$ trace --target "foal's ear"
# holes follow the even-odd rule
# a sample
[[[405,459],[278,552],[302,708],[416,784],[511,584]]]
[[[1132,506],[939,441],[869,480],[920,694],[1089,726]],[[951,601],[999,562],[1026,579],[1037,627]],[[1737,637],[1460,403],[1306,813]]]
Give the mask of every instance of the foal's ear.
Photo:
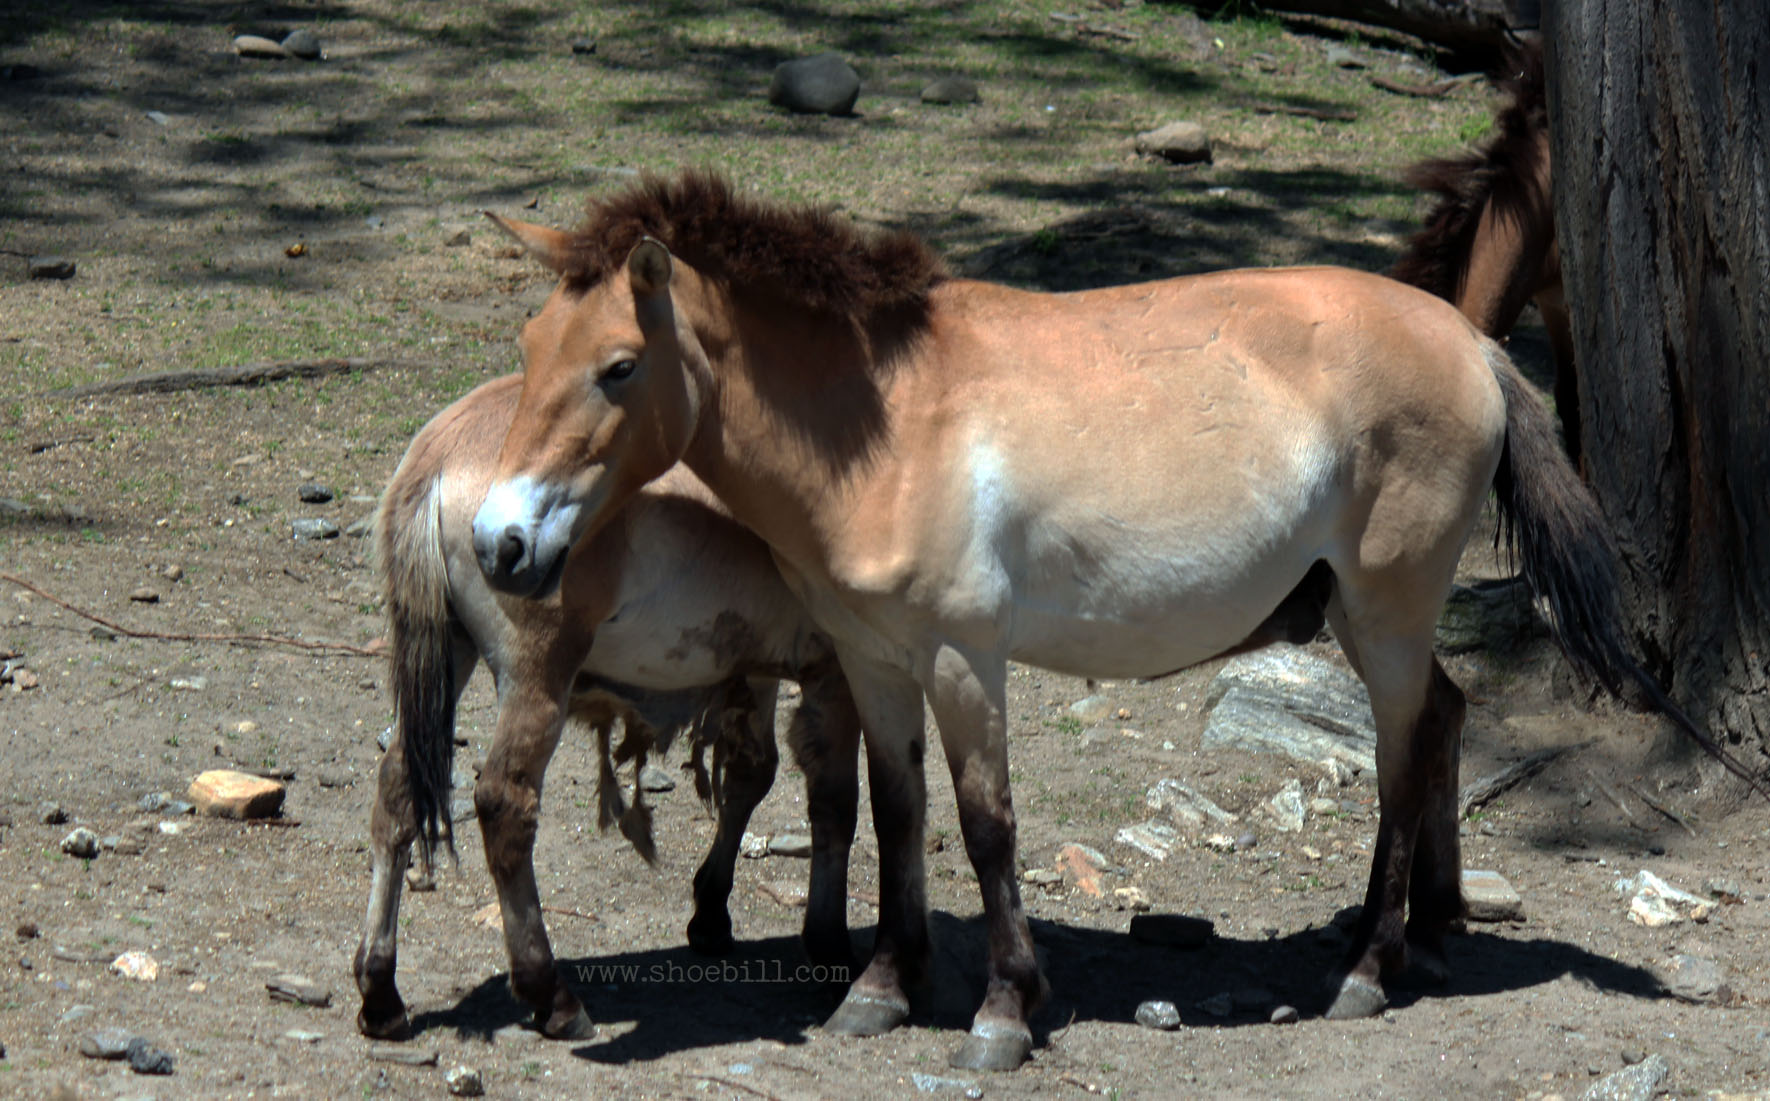
[[[563,272],[571,250],[571,234],[539,225],[503,217],[489,210],[483,212],[496,226],[516,240],[528,253],[546,267],[557,273]]]
[[[671,277],[673,265],[670,254],[665,246],[654,238],[646,237],[637,245],[629,256],[627,263],[635,298],[647,298],[667,290]]]

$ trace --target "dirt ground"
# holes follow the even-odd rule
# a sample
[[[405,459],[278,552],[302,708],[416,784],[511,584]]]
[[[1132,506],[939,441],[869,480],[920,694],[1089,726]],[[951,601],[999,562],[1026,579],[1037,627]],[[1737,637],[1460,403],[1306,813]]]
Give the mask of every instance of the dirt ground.
[[[594,756],[580,737],[554,758],[535,861],[555,950],[600,1029],[584,1044],[540,1040],[508,992],[502,935],[475,917],[494,898],[474,828],[462,826],[459,862],[402,909],[400,979],[431,1066],[371,1061],[350,972],[368,887],[367,820],[388,704],[380,659],[275,646],[118,637],[53,601],[0,581],[0,644],[13,680],[0,689],[0,1094],[27,1097],[440,1097],[451,1066],[476,1067],[490,1096],[826,1097],[895,1096],[1574,1097],[1645,1054],[1664,1056],[1672,1096],[1758,1096],[1770,1090],[1770,890],[1762,867],[1767,821],[1649,718],[1585,698],[1548,644],[1446,661],[1470,696],[1465,781],[1552,745],[1578,746],[1465,821],[1465,866],[1501,873],[1524,897],[1523,921],[1473,925],[1450,945],[1450,983],[1391,988],[1392,1007],[1375,1021],[1324,1022],[1322,982],[1341,951],[1333,918],[1361,900],[1376,812],[1369,776],[1325,791],[1340,807],[1284,834],[1259,809],[1291,778],[1314,798],[1322,772],[1268,755],[1200,750],[1208,666],[1159,683],[1102,683],[1109,719],[1073,720],[1084,682],[1017,667],[1011,681],[1011,754],[1024,869],[1051,869],[1063,844],[1087,844],[1107,859],[1103,899],[1067,880],[1022,886],[1054,997],[1035,1019],[1036,1057],[1015,1074],[974,1076],[945,1068],[980,994],[984,950],[976,885],[960,847],[946,769],[930,761],[930,900],[938,970],[909,1027],[863,1042],[821,1032],[840,990],[796,979],[801,859],[742,859],[731,904],[740,947],[713,970],[684,943],[690,876],[713,830],[687,782],[658,797],[659,865],[595,829]],[[515,365],[509,342],[547,282],[478,229],[473,210],[489,203],[560,223],[612,164],[656,164],[646,149],[555,172],[519,135],[477,161],[431,131],[519,126],[521,96],[472,98],[462,75],[412,42],[472,50],[499,80],[545,84],[564,65],[605,80],[649,79],[688,56],[719,90],[696,34],[639,45],[636,9],[609,9],[593,71],[563,50],[578,19],[533,9],[533,54],[516,53],[509,26],[482,43],[389,5],[290,5],[254,15],[189,3],[149,26],[78,3],[61,22],[28,4],[1,26],[0,62],[39,70],[1,85],[15,172],[2,189],[8,253],[67,252],[81,263],[72,282],[26,281],[19,258],[0,286],[0,569],[99,617],[148,633],[264,633],[365,646],[382,633],[378,588],[362,537],[291,540],[293,519],[363,520],[412,431],[456,394]],[[1154,201],[1122,141],[1075,124],[1085,187],[1017,196],[979,188],[968,210],[944,206],[953,173],[992,174],[971,161],[865,188],[828,119],[787,125],[765,114],[752,134],[755,185],[844,203],[866,220],[922,226],[966,269],[1043,287],[1244,262],[1325,259],[1382,265],[1402,228],[1384,191],[1349,219],[1314,221],[1264,172],[1293,171],[1286,188],[1331,187],[1360,152],[1316,150],[1262,114],[1197,182],[1205,210]],[[153,369],[349,354],[387,361],[353,374],[251,389],[70,400],[49,390]],[[293,772],[281,821],[256,825],[143,811],[138,801],[226,764]],[[1144,791],[1171,776],[1239,815],[1251,845],[1220,853],[1194,833],[1163,861],[1114,840],[1119,828],[1148,819]],[[1645,869],[1696,894],[1725,879],[1743,895],[1699,923],[1633,924],[1614,882]],[[225,50],[232,33],[319,21],[333,68],[256,75]],[[1134,943],[1119,887],[1136,887],[1155,911],[1214,921],[1210,943],[1192,950]],[[78,1053],[83,1034],[122,1026],[174,1056],[172,1077],[150,1077]],[[848,914],[863,959],[876,915],[876,855],[864,796]],[[1225,55],[1315,58],[1322,43],[1291,31],[1223,25]],[[466,693],[457,766],[465,777],[486,753],[497,711],[483,673]],[[895,100],[859,122],[868,134],[1023,125],[998,103],[967,123],[926,122]],[[1731,994],[1704,1005],[1672,997],[1660,976],[1680,953],[1716,963]],[[764,836],[805,830],[801,778],[787,767],[751,827]],[[331,989],[325,1009],[271,1000],[265,981],[292,970]],[[59,849],[76,825],[123,844],[85,861]],[[1178,1006],[1181,1027],[1157,1032],[1132,1020],[1150,998]],[[152,983],[113,974],[109,961],[134,949],[158,962]],[[1457,105],[1410,104],[1423,131],[1440,111],[1484,111],[1474,92]],[[1467,578],[1505,573],[1482,543],[1465,558]],[[888,93],[910,79],[896,56],[877,64]],[[733,134],[692,132],[684,164]],[[1200,72],[1267,72],[1266,63],[1216,59]],[[1152,39],[1175,13],[1151,6],[1139,32]],[[141,119],[156,102],[199,133]],[[336,491],[326,505],[297,499],[309,480]],[[306,207],[287,201],[305,174],[314,178]],[[1298,1024],[1269,1023],[1284,1003],[1302,1010]]]

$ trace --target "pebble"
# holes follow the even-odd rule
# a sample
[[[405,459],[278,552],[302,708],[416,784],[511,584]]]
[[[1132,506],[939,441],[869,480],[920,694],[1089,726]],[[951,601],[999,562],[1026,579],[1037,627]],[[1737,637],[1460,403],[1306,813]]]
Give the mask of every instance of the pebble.
[[[1093,898],[1101,898],[1105,894],[1101,885],[1102,870],[1106,863],[1103,855],[1086,846],[1072,843],[1063,846],[1056,856],[1056,870],[1077,889]]]
[[[1525,917],[1522,899],[1511,885],[1495,871],[1466,869],[1462,873],[1462,892],[1470,920],[1485,922],[1522,921]]]
[[[315,504],[323,504],[332,501],[335,495],[331,488],[323,484],[315,482],[307,482],[299,485],[297,490],[298,498],[303,502]]]
[[[1235,837],[1234,846],[1237,851],[1250,851],[1258,844],[1258,836],[1251,831],[1245,831]]]
[[[127,1056],[131,1070],[138,1074],[149,1075],[171,1075],[174,1071],[174,1058],[170,1053],[149,1044],[142,1038],[137,1037],[128,1044]]]
[[[466,229],[461,229],[444,240],[445,247],[462,247],[470,245],[472,241],[472,236],[470,231]]]
[[[969,78],[955,75],[936,78],[921,88],[920,100],[925,103],[943,105],[976,103],[980,101],[980,92],[977,83]]]
[[[1658,969],[1661,981],[1668,991],[1680,999],[1697,1004],[1730,1004],[1736,997],[1718,964],[1705,958],[1686,954],[1675,955],[1663,968]]]
[[[143,587],[132,591],[129,595],[129,599],[134,602],[148,604],[155,604],[159,602],[160,598],[159,594],[151,588]]]
[[[58,1017],[58,1024],[70,1024],[81,1020],[95,1012],[95,1007],[88,1004],[75,1004]]]
[[[342,532],[337,524],[325,518],[303,517],[293,520],[291,526],[292,538],[298,540],[325,540],[337,538]]]
[[[217,769],[202,773],[193,781],[187,795],[200,813],[210,816],[237,819],[251,819],[268,817],[280,811],[286,792],[285,784],[228,769]]]
[[[76,263],[72,260],[62,256],[32,256],[28,261],[28,278],[62,280],[71,279],[76,273]]]
[[[1282,1025],[1297,1023],[1300,1019],[1300,1012],[1296,1007],[1289,1005],[1280,1005],[1273,1009],[1269,1018],[1271,1023]]]
[[[477,1069],[464,1065],[458,1065],[451,1068],[444,1076],[445,1084],[449,1093],[454,1096],[465,1097],[478,1097],[483,1095],[485,1091],[482,1077]]]
[[[570,47],[572,53],[579,56],[592,55],[597,51],[597,41],[587,37],[579,37],[572,40]]]
[[[1129,932],[1132,939],[1147,944],[1189,948],[1201,947],[1212,938],[1214,924],[1208,919],[1176,914],[1137,914],[1130,919]]]
[[[961,1092],[966,1098],[981,1098],[983,1094],[982,1088],[972,1081],[935,1075],[923,1072],[912,1072],[912,1081],[919,1092],[928,1093],[951,1091]]]
[[[373,520],[370,516],[354,520],[343,530],[346,537],[356,539],[365,538],[373,532]]]
[[[1740,904],[1743,900],[1743,893],[1738,883],[1730,879],[1716,877],[1705,880],[1704,889],[1710,896],[1718,901],[1728,904]]]
[[[168,685],[175,690],[197,692],[205,691],[207,687],[207,679],[202,676],[191,676],[187,677],[176,677],[169,680]]]
[[[1306,809],[1300,781],[1292,777],[1266,805],[1271,813],[1276,827],[1280,832],[1297,832],[1302,829],[1306,818]]]
[[[67,835],[62,841],[60,847],[63,852],[81,859],[91,859],[97,856],[100,848],[98,836],[91,830],[84,827],[78,827]]]
[[[767,836],[746,832],[740,837],[740,852],[743,857],[749,859],[759,859],[767,856],[769,843]]]
[[[106,1060],[120,1060],[126,1058],[131,1044],[138,1038],[124,1028],[105,1028],[83,1035],[78,1042],[78,1049],[82,1055],[88,1058]]]
[[[46,803],[39,807],[39,820],[45,825],[56,825],[68,822],[68,813],[57,803]]]
[[[324,56],[320,40],[313,32],[304,28],[298,28],[285,36],[280,44],[282,49],[292,56],[305,60],[319,60]]]
[[[1145,912],[1149,910],[1152,904],[1140,888],[1133,886],[1115,888],[1114,895],[1115,904],[1118,909],[1127,909],[1137,912]]]
[[[330,1005],[332,995],[330,989],[301,975],[293,973],[281,973],[265,983],[270,999],[323,1009]]]
[[[182,566],[175,564],[169,564],[162,569],[161,575],[165,580],[175,583],[183,579],[185,572]]]
[[[758,884],[757,891],[778,904],[790,908],[804,908],[808,902],[808,891],[803,885],[781,881],[768,881]]]
[[[650,793],[660,793],[674,790],[677,785],[675,778],[666,770],[655,765],[648,764],[639,772],[638,783],[641,790]]]
[[[1215,833],[1206,837],[1203,842],[1204,847],[1215,852],[1226,853],[1234,852],[1237,846],[1237,841],[1235,837],[1222,833]]]
[[[1329,45],[1326,51],[1326,59],[1329,64],[1345,69],[1362,69],[1366,67],[1366,63],[1348,48],[1337,45]]]
[[[1174,164],[1210,163],[1213,159],[1210,137],[1203,126],[1194,121],[1176,121],[1136,135],[1135,146],[1138,153],[1160,158]]]
[[[1105,719],[1112,713],[1112,703],[1103,695],[1091,695],[1071,704],[1068,709],[1069,715],[1086,725],[1092,725]]]
[[[15,935],[22,940],[36,939],[42,935],[37,924],[31,921],[23,921],[15,929]]]
[[[789,857],[810,857],[812,850],[811,836],[804,834],[782,834],[771,837],[767,843],[767,852],[773,855]]]
[[[1151,820],[1138,824],[1124,827],[1117,831],[1114,839],[1133,848],[1158,861],[1165,861],[1179,843],[1181,837],[1174,828],[1163,823]]]
[[[269,59],[284,59],[290,56],[288,51],[275,41],[261,36],[251,35],[240,35],[233,40],[232,47],[239,56],[248,58]]]
[[[424,1049],[394,1044],[371,1044],[367,1049],[367,1057],[372,1061],[392,1063],[410,1066],[427,1066],[436,1065],[438,1061],[438,1052],[433,1049]]]
[[[1063,877],[1060,873],[1052,869],[1044,868],[1029,869],[1022,873],[1022,881],[1030,885],[1039,886],[1055,886],[1062,883]]]
[[[781,63],[773,72],[768,95],[769,102],[797,113],[826,114],[841,116],[851,115],[860,91],[860,79],[854,69],[837,53],[827,52],[810,57]]]
[[[1607,1076],[1591,1086],[1582,1096],[1582,1101],[1649,1101],[1657,1092],[1660,1085],[1670,1072],[1669,1064],[1661,1055],[1653,1054],[1632,1065]]]
[[[159,963],[144,951],[130,950],[119,955],[111,961],[109,967],[112,972],[126,978],[141,982],[152,982],[157,980],[159,969]]]
[[[1152,1029],[1170,1031],[1177,1029],[1181,1023],[1180,1013],[1172,1002],[1157,1000],[1150,1000],[1139,1004],[1135,1012],[1135,1020],[1141,1026]]]
[[[299,1043],[308,1044],[314,1044],[324,1038],[323,1033],[309,1031],[298,1029],[291,1029],[283,1033],[284,1037]]]

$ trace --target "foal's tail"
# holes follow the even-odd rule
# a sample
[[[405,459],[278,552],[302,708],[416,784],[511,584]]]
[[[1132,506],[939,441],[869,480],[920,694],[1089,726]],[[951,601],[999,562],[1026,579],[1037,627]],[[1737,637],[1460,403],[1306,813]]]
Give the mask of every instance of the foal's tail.
[[[458,637],[449,603],[446,568],[441,551],[441,484],[434,478],[408,487],[397,474],[377,514],[377,552],[385,589],[385,607],[389,622],[390,682],[396,710],[396,733],[403,757],[406,792],[417,828],[417,842],[425,867],[429,867],[439,841],[454,855],[449,808],[458,686],[455,653]]]
[[[1756,776],[1723,748],[1679,707],[1633,656],[1624,640],[1624,621],[1618,596],[1617,551],[1599,507],[1565,455],[1547,408],[1498,345],[1488,343],[1485,352],[1503,393],[1507,411],[1506,440],[1494,482],[1504,540],[1520,555],[1523,573],[1533,593],[1547,603],[1554,635],[1574,667],[1619,697],[1625,684],[1635,684],[1651,702],[1705,750],[1761,794],[1770,795]]]

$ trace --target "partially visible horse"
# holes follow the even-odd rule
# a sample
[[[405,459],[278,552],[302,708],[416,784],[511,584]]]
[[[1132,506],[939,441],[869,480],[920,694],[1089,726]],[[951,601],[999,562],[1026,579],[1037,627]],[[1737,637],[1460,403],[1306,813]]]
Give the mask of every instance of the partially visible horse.
[[[718,806],[716,837],[694,880],[695,909],[687,934],[695,949],[720,954],[733,946],[727,903],[742,832],[775,776],[775,678],[792,676],[804,689],[787,741],[806,778],[814,849],[803,935],[807,952],[816,963],[841,966],[851,961],[846,923],[847,863],[856,817],[858,718],[832,651],[783,583],[765,545],[730,519],[690,473],[680,468],[632,497],[618,519],[557,563],[559,582],[552,598],[536,602],[501,596],[488,588],[474,560],[469,522],[491,480],[499,444],[516,409],[520,379],[512,375],[483,385],[441,412],[415,437],[385,493],[377,519],[378,550],[391,626],[392,689],[397,709],[396,733],[382,760],[371,828],[374,873],[362,941],[353,963],[362,1001],[358,1028],[370,1037],[403,1037],[411,1026],[395,984],[398,906],[414,839],[427,869],[436,843],[447,840],[456,699],[482,657],[495,677],[500,713],[476,798],[518,994],[530,995],[539,972],[552,990],[553,965],[531,865],[542,775],[569,715],[596,727],[600,742],[603,825],[615,820],[650,859],[650,825],[637,792],[630,808],[614,783],[614,760],[637,757],[635,770],[682,725],[696,724],[696,756],[711,741],[714,758],[711,778],[697,773],[697,787]],[[538,1024],[549,1037],[587,1037],[592,1025],[576,998],[564,993],[537,1005]],[[530,797],[513,806],[497,778],[514,769],[532,785]],[[618,750],[608,742],[616,718],[624,720],[626,736]]]
[[[1249,644],[1311,635],[1326,619],[1371,695],[1381,811],[1367,893],[1328,1015],[1370,1016],[1386,1004],[1381,981],[1413,959],[1442,972],[1444,935],[1463,913],[1456,793],[1464,697],[1432,655],[1433,630],[1464,545],[1492,488],[1515,531],[1523,567],[1572,659],[1613,689],[1630,680],[1676,711],[1623,645],[1611,547],[1599,511],[1560,449],[1547,411],[1498,346],[1443,300],[1378,276],[1334,268],[1226,272],[1053,296],[949,277],[931,251],[909,234],[866,234],[827,212],[778,206],[738,195],[719,177],[693,172],[645,181],[597,203],[577,233],[501,221],[561,282],[523,332],[524,390],[473,531],[481,568],[499,592],[548,598],[563,555],[604,528],[639,487],[683,460],[773,552],[789,583],[834,642],[862,718],[880,857],[880,914],[872,959],[827,1027],[850,1034],[880,1033],[907,1018],[907,990],[930,964],[923,858],[925,697],[938,724],[986,917],[990,962],[984,998],[955,1064],[996,1069],[1018,1066],[1033,1047],[1027,1017],[1047,993],[1018,893],[1006,717],[1007,662],[1014,660],[1082,676],[1157,677]],[[535,798],[528,775],[502,772],[503,805],[518,809]]]
[[[1389,275],[1453,302],[1482,332],[1501,341],[1510,333],[1526,303],[1536,302],[1549,338],[1555,371],[1554,394],[1566,449],[1577,467],[1581,448],[1578,389],[1569,318],[1564,296],[1555,229],[1552,176],[1542,48],[1534,44],[1525,46],[1507,62],[1514,75],[1501,83],[1508,100],[1495,117],[1495,134],[1469,155],[1423,161],[1407,170],[1407,182],[1440,197]]]

